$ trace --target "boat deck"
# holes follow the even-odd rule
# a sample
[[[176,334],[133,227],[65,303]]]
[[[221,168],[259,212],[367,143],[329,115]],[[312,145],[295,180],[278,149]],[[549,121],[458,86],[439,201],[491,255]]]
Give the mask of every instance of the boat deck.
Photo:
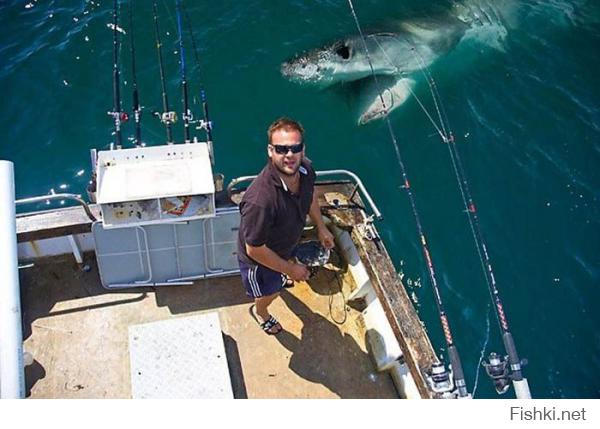
[[[376,371],[366,348],[365,334],[358,311],[346,306],[340,290],[340,283],[347,298],[353,286],[347,277],[336,276],[332,271],[322,270],[307,283],[298,283],[292,289],[285,289],[272,306],[272,312],[281,322],[285,331],[276,336],[267,336],[249,314],[251,300],[246,296],[239,276],[198,281],[192,286],[174,286],[113,291],[104,289],[100,283],[94,254],[85,254],[85,262],[92,270],[83,272],[70,255],[36,260],[34,267],[20,270],[22,298],[24,348],[34,356],[34,363],[26,368],[27,396],[34,398],[130,398],[131,392],[128,327],[137,324],[215,311],[219,314],[233,391],[236,398],[394,398],[398,396],[390,376]]]

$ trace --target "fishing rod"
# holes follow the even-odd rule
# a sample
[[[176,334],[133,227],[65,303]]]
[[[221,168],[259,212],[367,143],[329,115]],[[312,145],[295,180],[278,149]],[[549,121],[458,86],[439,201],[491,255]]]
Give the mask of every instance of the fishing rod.
[[[440,122],[439,128],[435,123],[423,105],[419,103],[422,109],[426,111],[428,117],[432,122],[442,140],[448,147],[453,168],[478,255],[496,315],[507,355],[503,357],[492,351],[487,362],[482,363],[488,376],[493,380],[497,393],[502,394],[508,390],[509,384],[512,380],[516,395],[520,399],[526,399],[531,397],[527,379],[523,378],[522,367],[527,364],[527,360],[519,358],[513,336],[509,328],[503,305],[501,301],[487,247],[481,229],[476,207],[470,192],[468,181],[458,150],[454,136],[450,128],[448,119],[436,83],[423,60],[414,47],[412,50],[416,58],[420,63],[422,72],[428,85]]]
[[[481,230],[476,207],[472,198],[453,134],[450,132],[447,142],[453,165],[471,228],[476,247],[482,264],[484,273],[501,332],[504,346],[507,356],[503,357],[495,353],[491,352],[488,361],[483,363],[486,372],[493,381],[497,392],[501,395],[508,390],[509,384],[512,381],[518,399],[530,399],[531,395],[527,380],[522,373],[522,367],[528,362],[519,358],[514,339],[510,331],[503,304],[499,292],[486,244]],[[507,366],[506,357],[510,366],[510,374]]]
[[[135,53],[134,33],[133,16],[133,10],[134,0],[131,0],[130,4],[129,13],[130,49],[132,61],[132,76],[133,98],[133,109],[135,124],[135,143],[136,147],[144,146],[141,139],[141,109],[139,99],[136,70]]]
[[[431,92],[443,132],[442,139],[447,145],[463,203],[482,268],[499,325],[506,354],[504,357],[493,352],[490,354],[487,362],[482,363],[488,376],[493,380],[497,393],[502,394],[508,390],[510,381],[512,381],[517,399],[530,399],[531,395],[527,379],[523,377],[522,368],[528,361],[519,358],[513,336],[510,331],[503,304],[501,300],[489,255],[480,224],[475,203],[472,197],[468,181],[453,133],[450,129],[447,116],[434,80],[425,66],[422,69]]]
[[[502,394],[508,390],[509,384],[512,381],[518,399],[530,399],[531,395],[528,384],[527,379],[523,377],[522,368],[528,361],[519,358],[513,336],[510,331],[503,304],[498,290],[496,281],[486,244],[482,234],[475,204],[472,198],[453,134],[450,132],[447,142],[450,154],[465,207],[474,239],[483,268],[484,273],[501,332],[504,346],[507,356],[503,357],[493,352],[489,355],[488,362],[483,363],[487,375],[493,380],[497,393]],[[507,366],[506,357],[510,366],[510,372]]]
[[[122,137],[121,124],[126,121],[128,118],[127,114],[121,110],[120,83],[120,72],[118,62],[118,54],[120,47],[118,32],[118,10],[119,2],[118,0],[114,0],[113,17],[113,99],[113,111],[107,112],[114,120],[115,128],[115,133],[116,149],[122,149]]]
[[[181,69],[181,81],[183,97],[183,115],[185,143],[190,143],[190,129],[189,131],[190,121],[194,119],[189,108],[188,99],[188,90],[186,77],[185,58],[183,35],[181,23],[181,13],[180,6],[181,8],[180,0],[176,0],[177,27],[178,31]]]
[[[209,118],[209,110],[205,91],[200,79],[199,79],[201,87],[200,91],[203,113],[203,120],[200,120],[197,129],[203,129],[206,133],[207,142],[212,145],[212,123]],[[182,2],[181,4],[188,31],[192,44],[193,51],[197,69],[200,70],[200,64],[197,46],[189,17],[185,6],[185,2]]]
[[[469,223],[490,295],[502,334],[503,340],[507,354],[504,358],[496,353],[491,353],[487,362],[483,363],[488,375],[494,382],[496,390],[500,395],[508,391],[508,385],[512,380],[518,398],[531,398],[527,381],[523,376],[521,370],[528,361],[519,359],[514,340],[510,332],[497,287],[487,248],[480,227],[475,205],[470,193],[467,179],[449,123],[437,86],[423,59],[413,46],[412,51],[428,84],[440,123],[439,126],[435,121],[423,103],[408,85],[407,88],[427,117],[441,138],[448,146],[456,178],[468,218]],[[513,373],[509,375],[506,358]],[[379,47],[385,55],[385,50],[380,44]],[[389,62],[393,63],[389,57]]]
[[[407,193],[419,235],[422,250],[426,263],[439,317],[447,346],[447,351],[452,369],[455,386],[459,397],[464,398],[471,397],[468,393],[460,356],[454,342],[448,318],[444,308],[429,247],[427,242],[403,161],[400,152],[396,137],[389,119],[385,114],[385,118],[394,147],[397,160],[400,167],[403,180],[403,187]],[[433,391],[437,393],[450,394],[454,389],[454,385],[448,381],[450,377],[447,373],[442,363],[434,363],[428,378]],[[351,12],[363,43],[371,71],[377,87],[380,88],[378,80],[374,71],[367,44],[353,5],[352,0],[348,0]],[[379,95],[385,113],[387,108],[380,90]]]
[[[160,118],[161,122],[165,124],[167,136],[167,144],[173,144],[172,131],[172,125],[177,119],[176,113],[169,110],[169,106],[164,71],[164,67],[162,55],[162,45],[160,40],[159,23],[158,21],[157,4],[155,0],[153,3],[153,16],[155,31],[155,36],[158,55],[162,97],[163,113],[155,112],[155,115]]]
[[[129,118],[126,113],[121,111],[120,86],[120,72],[118,62],[118,55],[120,46],[118,32],[118,0],[114,0],[113,11],[113,110],[106,113],[113,118],[115,126],[115,133],[116,149],[122,149],[122,139],[121,124]],[[96,203],[97,182],[96,171],[97,153],[96,149],[90,149],[91,161],[91,169],[90,180],[86,187],[86,192],[90,201]],[[111,142],[111,150],[114,145]]]

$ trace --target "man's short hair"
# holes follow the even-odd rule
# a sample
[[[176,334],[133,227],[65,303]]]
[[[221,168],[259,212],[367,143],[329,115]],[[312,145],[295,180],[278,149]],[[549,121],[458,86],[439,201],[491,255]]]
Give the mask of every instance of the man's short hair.
[[[267,133],[268,139],[268,143],[271,144],[272,140],[272,134],[276,131],[282,129],[288,132],[294,130],[299,132],[301,136],[302,143],[304,139],[304,129],[300,123],[296,121],[286,117],[281,117],[273,122],[269,127]]]

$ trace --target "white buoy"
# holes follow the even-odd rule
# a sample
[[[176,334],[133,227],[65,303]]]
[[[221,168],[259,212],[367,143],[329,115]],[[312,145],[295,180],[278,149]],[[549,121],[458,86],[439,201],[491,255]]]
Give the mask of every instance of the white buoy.
[[[0,160],[0,271],[2,275],[0,279],[0,398],[5,399],[12,399],[25,398],[25,385],[21,312],[18,269],[15,206],[14,170],[12,162]]]

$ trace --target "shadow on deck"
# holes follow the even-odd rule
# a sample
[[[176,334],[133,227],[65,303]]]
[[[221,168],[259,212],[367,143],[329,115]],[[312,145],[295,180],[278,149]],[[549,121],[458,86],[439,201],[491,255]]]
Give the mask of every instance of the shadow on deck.
[[[281,298],[273,303],[272,312],[282,323],[285,331],[276,336],[267,336],[249,315],[250,299],[246,296],[239,276],[199,281],[192,286],[177,286],[131,289],[115,291],[101,288],[94,254],[88,254],[85,261],[92,269],[88,272],[82,271],[69,255],[36,262],[36,266],[21,271],[24,348],[31,353],[36,361],[26,369],[27,395],[36,398],[131,398],[128,326],[211,311],[219,312],[234,396],[239,398],[397,398],[390,376],[376,372],[366,349],[364,329],[358,312],[346,306],[339,286],[348,297],[350,285],[330,272],[322,271],[307,283],[299,283],[294,288],[282,291]]]

